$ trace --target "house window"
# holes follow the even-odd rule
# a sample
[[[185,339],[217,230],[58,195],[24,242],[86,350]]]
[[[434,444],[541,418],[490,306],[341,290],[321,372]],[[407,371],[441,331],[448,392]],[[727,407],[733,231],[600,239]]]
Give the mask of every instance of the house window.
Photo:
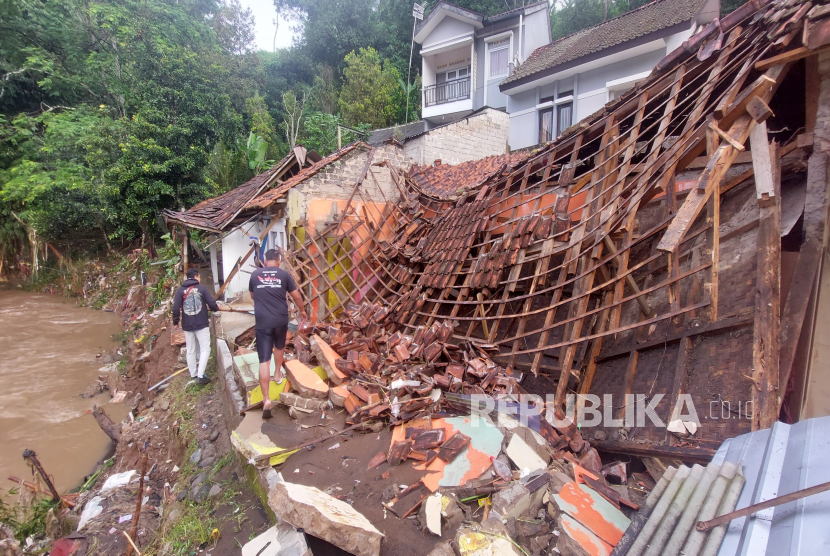
[[[490,63],[489,70],[489,78],[494,78],[508,75],[509,51],[509,38],[501,41],[488,43]]]
[[[557,131],[560,133],[572,125],[572,103],[568,102],[557,105]]]
[[[553,122],[554,124],[553,115],[553,107],[539,111],[539,143],[542,144],[551,141],[553,138]]]

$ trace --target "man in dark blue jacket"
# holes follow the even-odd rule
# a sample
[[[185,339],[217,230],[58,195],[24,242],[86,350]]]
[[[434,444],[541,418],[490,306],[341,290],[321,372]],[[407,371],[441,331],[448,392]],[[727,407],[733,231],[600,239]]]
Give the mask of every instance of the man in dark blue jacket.
[[[187,362],[190,375],[200,385],[208,384],[210,380],[204,376],[211,350],[208,314],[207,310],[216,311],[220,310],[216,302],[206,287],[200,284],[199,271],[195,269],[189,269],[186,274],[187,278],[175,293],[173,307],[173,322],[174,328],[178,329],[181,313],[181,327],[185,332]],[[197,344],[199,349],[199,354],[197,360]]]

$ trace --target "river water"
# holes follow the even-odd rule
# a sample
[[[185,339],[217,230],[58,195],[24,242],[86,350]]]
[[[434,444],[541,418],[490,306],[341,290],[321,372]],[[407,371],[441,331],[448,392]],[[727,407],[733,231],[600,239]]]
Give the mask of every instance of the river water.
[[[26,448],[36,451],[47,472],[53,476],[59,491],[64,492],[78,485],[110,448],[110,442],[88,411],[95,404],[105,404],[105,410],[117,422],[126,416],[128,409],[122,404],[107,404],[110,396],[107,392],[88,400],[79,396],[98,375],[103,365],[96,355],[118,346],[113,336],[120,332],[120,319],[116,314],[80,307],[73,302],[49,295],[0,290],[0,493],[16,486],[6,479],[10,474],[27,480],[32,476],[21,455]]]

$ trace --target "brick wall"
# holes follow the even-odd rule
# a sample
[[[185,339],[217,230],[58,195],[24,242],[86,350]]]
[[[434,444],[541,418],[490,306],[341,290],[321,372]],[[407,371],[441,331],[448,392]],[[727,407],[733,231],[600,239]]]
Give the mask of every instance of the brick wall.
[[[417,164],[432,164],[436,158],[447,164],[456,164],[489,156],[508,153],[509,115],[498,110],[488,109],[476,115],[445,126],[434,129],[417,138],[407,141],[404,152]]]
[[[296,187],[300,197],[300,219],[306,219],[309,214],[309,204],[314,200],[323,200],[335,202],[348,200],[351,196],[369,157],[369,150],[355,149],[327,166],[322,170]],[[384,166],[376,166],[381,162],[387,161],[400,172],[408,171],[413,162],[399,146],[391,144],[376,147],[371,164],[371,172],[367,174],[361,186],[362,197],[367,201],[379,203],[396,203],[399,199],[399,191],[391,177],[390,170]],[[363,199],[356,197],[358,203]]]

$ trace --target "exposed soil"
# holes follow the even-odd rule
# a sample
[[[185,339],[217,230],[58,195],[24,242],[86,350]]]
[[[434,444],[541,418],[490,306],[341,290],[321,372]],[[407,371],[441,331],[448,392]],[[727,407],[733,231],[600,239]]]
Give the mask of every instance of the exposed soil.
[[[379,452],[387,453],[391,440],[391,432],[386,428],[377,433],[350,432],[319,443],[290,456],[283,465],[276,467],[286,481],[316,487],[331,495],[349,503],[386,535],[381,554],[392,556],[423,556],[431,551],[440,539],[420,530],[416,519],[418,512],[414,511],[411,517],[401,520],[382,506],[381,501],[390,502],[384,495],[391,488],[411,485],[423,477],[423,472],[414,470],[412,460],[391,468],[386,462],[367,472],[369,461]],[[345,422],[346,412],[341,409],[325,420],[324,426],[314,426],[321,423],[319,411],[296,421],[290,417],[284,406],[278,406],[270,423],[263,425],[263,432],[279,446],[295,446],[312,439],[325,436],[334,430],[346,428]],[[394,507],[402,515],[408,510],[406,498]],[[323,555],[338,553],[322,552]],[[312,426],[305,430],[302,426]]]

